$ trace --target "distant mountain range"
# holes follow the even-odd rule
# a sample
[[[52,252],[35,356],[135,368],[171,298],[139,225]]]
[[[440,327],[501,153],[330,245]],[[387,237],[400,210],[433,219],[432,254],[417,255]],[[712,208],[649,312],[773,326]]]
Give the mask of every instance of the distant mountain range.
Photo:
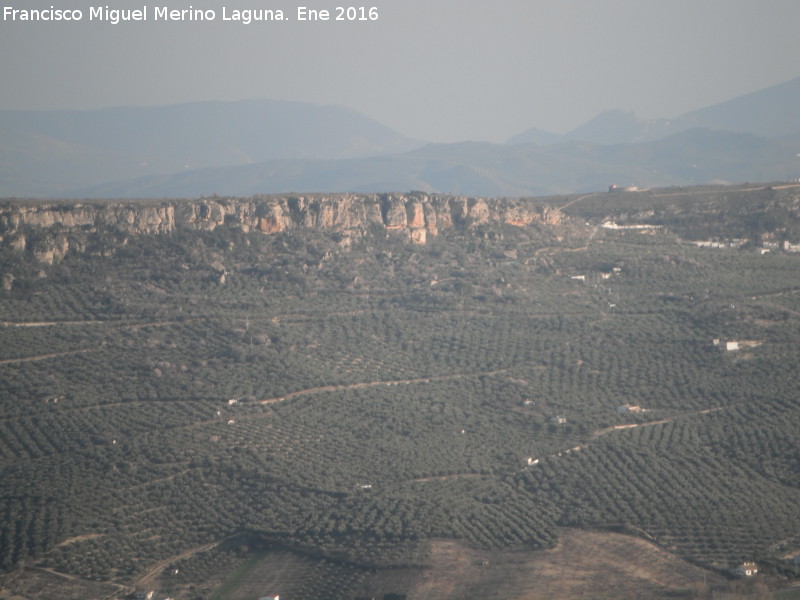
[[[797,167],[795,155],[800,146],[800,135],[780,140],[770,140],[752,135],[694,129],[662,140],[637,144],[602,145],[573,142],[544,147],[533,145],[499,145],[469,142],[458,144],[429,145],[404,154],[351,160],[279,160],[244,166],[203,169],[169,176],[143,178],[128,182],[103,185],[80,191],[78,197],[193,197],[212,194],[239,196],[261,193],[296,192],[371,192],[409,190],[483,196],[532,196],[600,190],[613,183],[649,187],[711,183],[784,180]]]
[[[74,189],[145,176],[173,174],[193,169],[251,164],[276,159],[340,159],[403,152],[421,145],[354,111],[343,107],[268,100],[251,100],[236,102],[200,102],[165,106],[73,111],[0,111],[0,196],[57,196]]]
[[[639,120],[634,113],[618,110],[604,111],[592,120],[565,134],[556,134],[538,129],[531,129],[514,136],[508,141],[512,144],[536,143],[543,146],[571,141],[579,141],[603,144],[634,143],[659,139],[697,128],[754,134],[762,137],[773,138],[800,133],[800,76],[788,82],[769,87],[716,105],[688,113],[672,119]]]
[[[800,148],[800,82],[800,78],[671,119],[639,120],[632,112],[606,111],[565,135],[530,129],[501,144],[478,143],[428,144],[411,140],[349,109],[277,101],[205,102],[161,107],[122,108],[86,111],[0,111],[0,196],[95,197],[185,197],[292,192],[378,192],[415,190],[485,196],[523,196],[600,190],[611,184],[647,187],[709,183],[780,180],[797,177]]]

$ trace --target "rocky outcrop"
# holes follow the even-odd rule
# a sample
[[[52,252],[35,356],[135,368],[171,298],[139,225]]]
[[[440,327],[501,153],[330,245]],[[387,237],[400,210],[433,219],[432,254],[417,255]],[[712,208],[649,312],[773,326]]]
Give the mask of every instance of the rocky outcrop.
[[[467,228],[489,223],[503,223],[516,226],[543,225],[564,225],[567,219],[557,209],[526,200],[490,199],[414,194],[355,195],[263,196],[247,198],[211,198],[163,201],[29,202],[0,204],[0,246],[22,252],[29,251],[44,264],[60,260],[68,252],[82,249],[89,234],[105,231],[121,236],[166,234],[181,229],[212,231],[221,226],[272,234],[298,228],[333,230],[363,235],[382,230],[403,236],[411,242],[422,244],[445,228]]]

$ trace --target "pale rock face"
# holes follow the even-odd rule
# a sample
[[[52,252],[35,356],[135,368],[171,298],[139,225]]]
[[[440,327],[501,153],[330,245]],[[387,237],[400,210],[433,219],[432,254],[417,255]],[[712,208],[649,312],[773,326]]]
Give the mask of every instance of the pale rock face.
[[[549,225],[561,225],[566,223],[566,219],[565,217],[558,208],[548,207],[543,207],[542,220],[543,223]]]
[[[271,207],[271,210],[267,215],[259,217],[258,230],[265,234],[278,233],[286,230],[291,221],[291,220],[284,216],[281,206],[275,206]]]
[[[385,212],[384,223],[387,229],[399,229],[404,228],[408,225],[406,208],[403,200],[395,197],[390,197],[387,201],[384,208]]]
[[[21,213],[10,213],[12,214],[3,215],[2,220],[0,220],[0,224],[9,230],[14,231],[19,228],[21,217]]]
[[[69,250],[69,241],[66,235],[60,234],[52,238],[44,238],[38,242],[33,250],[34,255],[40,263],[51,264],[61,259],[66,255]]]
[[[223,198],[154,202],[111,201],[92,204],[63,202],[21,206],[8,203],[0,206],[0,245],[21,252],[29,251],[42,263],[51,264],[71,251],[84,251],[86,234],[102,228],[125,235],[155,235],[169,233],[177,229],[213,230],[220,226],[237,227],[246,232],[255,230],[268,235],[299,227],[340,231],[349,235],[363,235],[373,227],[380,227],[403,234],[403,238],[420,245],[446,228],[474,226],[492,222],[523,226],[534,223],[554,226],[567,224],[568,220],[558,209],[523,201],[440,196],[387,194],[341,194],[330,196],[257,196],[249,198]],[[26,233],[37,231],[35,247],[30,246]]]
[[[370,202],[364,204],[364,215],[365,221],[362,226],[375,225],[383,225],[383,219],[380,206],[376,199]]]
[[[430,204],[426,203],[422,204],[424,215],[424,219],[427,226],[427,230],[433,235],[438,235],[438,223],[437,214],[435,208]]]
[[[411,228],[417,229],[425,227],[425,217],[422,204],[417,201],[412,201],[407,204],[407,226]]]
[[[468,214],[475,224],[482,224],[487,223],[490,219],[490,211],[488,206],[484,200],[478,198],[468,209]]]
[[[197,227],[195,228],[212,231],[218,226],[224,224],[225,215],[225,211],[222,205],[215,201],[202,201],[194,206],[194,213],[193,220]]]
[[[435,212],[435,221],[437,228],[444,229],[454,227],[453,214],[456,210],[451,206],[452,202],[450,201],[439,201],[431,206],[431,212]]]
[[[335,222],[334,213],[333,207],[329,205],[323,205],[319,210],[319,215],[317,223],[317,227],[322,228],[332,228]]]
[[[507,224],[518,226],[525,226],[530,224],[533,220],[533,215],[522,207],[516,206],[518,207],[511,207],[506,211],[504,219]]]

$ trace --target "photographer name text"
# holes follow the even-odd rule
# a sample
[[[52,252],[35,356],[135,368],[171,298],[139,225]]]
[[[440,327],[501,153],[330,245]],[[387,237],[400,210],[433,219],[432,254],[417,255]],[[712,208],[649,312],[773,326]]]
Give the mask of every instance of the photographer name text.
[[[314,9],[304,6],[297,6],[291,10],[264,8],[245,9],[223,6],[219,9],[200,9],[190,6],[183,8],[173,8],[169,6],[150,6],[144,5],[140,8],[112,8],[108,6],[92,6],[86,10],[67,8],[25,9],[12,6],[3,6],[3,21],[26,23],[76,22],[87,21],[112,24],[154,22],[210,22],[219,21],[249,25],[253,23],[287,21],[312,22],[374,22],[379,20],[378,8],[374,6],[336,6],[331,9]]]

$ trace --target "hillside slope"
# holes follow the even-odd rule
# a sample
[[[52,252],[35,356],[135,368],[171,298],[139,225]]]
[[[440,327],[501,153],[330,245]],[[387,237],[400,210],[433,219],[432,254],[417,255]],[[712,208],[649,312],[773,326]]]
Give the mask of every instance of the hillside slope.
[[[237,102],[203,102],[151,107],[126,107],[81,111],[0,111],[0,195],[56,196],[68,190],[104,182],[153,174],[165,174],[204,167],[250,164],[278,158],[313,158],[334,159],[370,156],[404,151],[420,145],[351,110],[342,107],[267,100],[250,100]]]
[[[406,153],[372,158],[327,161],[279,160],[243,166],[212,168],[83,188],[69,193],[74,198],[187,197],[212,194],[247,195],[263,193],[308,193],[325,191],[375,193],[403,190],[419,190],[432,193],[489,196],[534,196],[604,190],[611,184],[657,187],[672,185],[695,185],[708,183],[787,180],[797,172],[796,150],[800,137],[770,140],[749,134],[695,129],[650,142],[611,145],[574,142],[544,147],[533,145],[498,145],[486,143],[432,144]]]

